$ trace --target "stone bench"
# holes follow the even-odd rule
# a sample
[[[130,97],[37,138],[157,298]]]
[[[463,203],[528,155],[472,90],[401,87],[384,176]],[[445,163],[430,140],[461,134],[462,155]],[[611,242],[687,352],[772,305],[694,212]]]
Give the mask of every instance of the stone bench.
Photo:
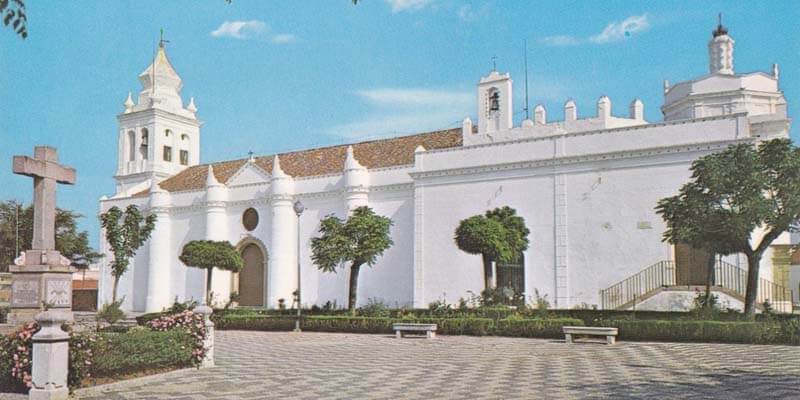
[[[573,343],[573,335],[600,336],[606,336],[606,344],[615,344],[616,337],[618,334],[618,328],[612,327],[595,327],[573,326],[564,326],[562,329],[565,336],[565,341],[570,344]]]
[[[392,326],[397,338],[402,338],[404,332],[425,333],[428,339],[435,338],[437,328],[437,324],[410,323],[396,323]]]

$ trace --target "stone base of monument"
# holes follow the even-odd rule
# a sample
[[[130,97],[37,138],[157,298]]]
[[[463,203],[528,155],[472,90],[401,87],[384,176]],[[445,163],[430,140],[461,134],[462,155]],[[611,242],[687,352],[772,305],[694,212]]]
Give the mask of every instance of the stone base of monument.
[[[22,260],[14,260],[20,263],[9,267],[12,277],[12,293],[8,323],[15,325],[21,325],[34,320],[35,315],[39,313],[45,308],[56,310],[71,311],[72,293],[72,274],[74,270],[69,264],[69,260],[61,257],[59,253],[54,251],[30,251],[23,255]],[[42,260],[52,264],[42,264]],[[27,264],[32,261],[40,263]]]

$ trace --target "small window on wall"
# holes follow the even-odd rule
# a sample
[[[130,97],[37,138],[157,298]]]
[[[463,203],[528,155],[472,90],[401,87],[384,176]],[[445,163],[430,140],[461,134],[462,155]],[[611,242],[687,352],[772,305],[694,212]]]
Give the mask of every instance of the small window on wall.
[[[181,140],[184,140],[185,141],[189,139],[189,136],[186,134],[182,134],[181,136]]]
[[[163,160],[167,162],[171,162],[172,160],[172,147],[168,146],[164,146],[163,149]]]
[[[180,150],[180,164],[183,165],[188,165],[189,161],[189,154],[187,150]]]
[[[172,131],[170,129],[166,129],[165,132],[165,137],[169,137],[171,135]]]
[[[253,231],[258,226],[259,220],[259,216],[257,211],[253,208],[249,208],[244,211],[242,218],[242,222],[244,227],[247,231]]]

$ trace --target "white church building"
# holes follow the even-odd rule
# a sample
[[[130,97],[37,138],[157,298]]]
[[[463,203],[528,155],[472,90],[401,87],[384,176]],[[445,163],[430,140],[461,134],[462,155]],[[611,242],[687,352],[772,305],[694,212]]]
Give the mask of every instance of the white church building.
[[[460,251],[452,238],[459,221],[497,207],[512,206],[524,218],[530,231],[530,246],[519,265],[495,265],[496,284],[511,286],[531,297],[536,290],[558,308],[595,305],[607,308],[642,308],[663,309],[672,307],[658,297],[671,288],[688,298],[693,285],[702,285],[704,259],[695,251],[661,242],[665,224],[653,209],[659,199],[675,194],[688,177],[691,161],[734,144],[789,137],[790,126],[776,64],[770,72],[736,73],[733,64],[734,39],[719,25],[708,44],[709,72],[685,83],[664,84],[663,121],[646,121],[641,100],[631,101],[628,116],[613,115],[609,97],[601,96],[593,116],[578,115],[574,100],[564,103],[564,121],[549,120],[544,106],[535,106],[532,119],[512,124],[512,78],[495,70],[479,80],[477,122],[465,119],[461,128],[205,164],[200,163],[201,124],[193,97],[186,103],[180,94],[182,83],[161,45],[152,64],[139,77],[142,87],[136,101],[129,95],[120,114],[116,194],[100,200],[100,212],[132,204],[159,217],[151,237],[139,250],[118,286],[126,311],[159,311],[174,301],[203,298],[204,270],[186,267],[177,259],[184,244],[194,239],[227,240],[238,248],[246,263],[241,274],[215,271],[212,286],[217,304],[225,304],[233,291],[240,295],[239,305],[276,308],[281,300],[291,305],[300,263],[302,303],[307,306],[333,301],[346,306],[349,268],[334,274],[319,271],[311,260],[310,239],[318,235],[319,221],[330,213],[344,218],[355,207],[366,205],[395,222],[391,231],[394,244],[372,268],[361,268],[358,303],[377,298],[392,306],[423,307],[438,299],[452,303],[484,289],[482,257]],[[779,292],[796,285],[787,234],[778,239],[764,257],[761,267],[764,291],[759,298],[779,301]],[[743,273],[748,266],[743,256],[730,256],[719,261],[720,296],[739,305],[743,287],[733,287],[731,276]],[[99,297],[101,304],[111,300],[110,251],[101,232],[101,247],[105,254]],[[306,207],[299,219],[292,207],[298,199]]]

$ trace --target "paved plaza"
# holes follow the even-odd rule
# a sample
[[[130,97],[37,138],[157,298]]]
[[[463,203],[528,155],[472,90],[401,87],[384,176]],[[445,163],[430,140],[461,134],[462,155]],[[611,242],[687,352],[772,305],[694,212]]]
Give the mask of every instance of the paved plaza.
[[[743,399],[800,399],[800,347],[776,346],[621,342],[613,346],[586,343],[571,345],[551,340],[493,337],[441,336],[434,340],[410,338],[401,340],[385,335],[217,331],[217,367],[205,370],[187,370],[79,391],[78,397],[84,399],[322,399],[602,399],[684,399],[688,398]]]

